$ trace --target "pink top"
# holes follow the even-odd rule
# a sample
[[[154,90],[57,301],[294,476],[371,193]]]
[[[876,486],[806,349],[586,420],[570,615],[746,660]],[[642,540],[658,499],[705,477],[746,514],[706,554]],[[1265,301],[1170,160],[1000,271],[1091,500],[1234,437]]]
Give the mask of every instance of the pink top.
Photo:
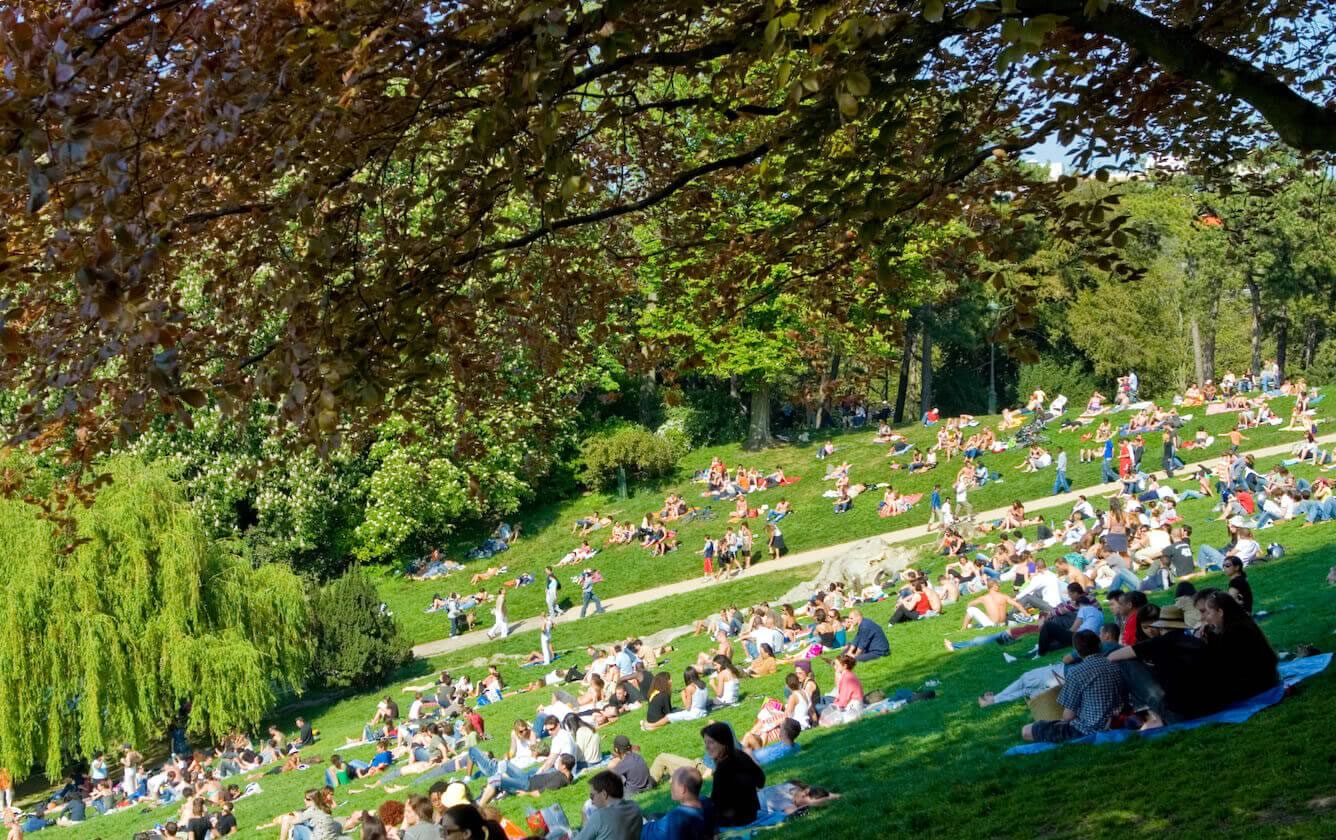
[[[854,701],[862,702],[864,698],[864,692],[860,680],[852,671],[844,671],[839,677],[836,684],[837,692],[834,705],[841,709],[847,708],[848,704]]]

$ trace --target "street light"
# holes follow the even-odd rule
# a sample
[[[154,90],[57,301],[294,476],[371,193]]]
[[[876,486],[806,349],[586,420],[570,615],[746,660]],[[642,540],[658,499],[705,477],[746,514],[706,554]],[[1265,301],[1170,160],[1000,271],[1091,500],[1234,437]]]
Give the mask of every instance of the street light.
[[[996,330],[998,315],[1001,306],[995,301],[989,301],[987,307],[992,315],[992,327],[989,334],[989,344],[990,354],[988,400],[987,405],[987,415],[993,415],[997,414],[997,398],[995,382],[995,343],[992,336]]]

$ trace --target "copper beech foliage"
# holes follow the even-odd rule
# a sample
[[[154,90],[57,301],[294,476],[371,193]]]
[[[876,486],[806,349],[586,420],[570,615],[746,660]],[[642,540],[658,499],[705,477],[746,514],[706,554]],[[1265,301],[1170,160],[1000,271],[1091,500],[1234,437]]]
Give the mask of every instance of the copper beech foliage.
[[[470,407],[523,398],[535,411],[571,396],[561,371],[617,331],[615,312],[635,296],[636,225],[653,223],[669,249],[710,250],[725,301],[746,300],[729,254],[771,254],[789,261],[822,300],[836,296],[848,265],[911,224],[976,215],[998,190],[1015,190],[1030,213],[1052,208],[1059,185],[1023,185],[1012,161],[1021,150],[1055,133],[1090,154],[1176,154],[1209,164],[1272,135],[1302,152],[1336,151],[1329,16],[1322,1],[1010,0],[1003,2],[747,0],[743,2],[290,0],[16,1],[0,6],[0,208],[4,212],[0,386],[28,395],[6,436],[84,463],[165,413],[188,423],[190,411],[216,399],[227,411],[259,398],[322,447],[434,389],[446,389]],[[744,236],[702,231],[731,190],[782,196],[802,212]],[[1006,222],[980,226],[969,247],[1006,255]],[[889,260],[875,275],[892,302],[901,285]],[[1107,207],[1084,218],[1098,229]]]

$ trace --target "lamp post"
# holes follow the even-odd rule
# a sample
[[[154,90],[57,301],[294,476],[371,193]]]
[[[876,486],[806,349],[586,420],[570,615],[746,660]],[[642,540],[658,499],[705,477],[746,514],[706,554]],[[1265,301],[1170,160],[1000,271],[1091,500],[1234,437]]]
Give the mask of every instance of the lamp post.
[[[987,307],[992,315],[992,329],[989,335],[990,360],[989,365],[989,382],[987,406],[987,414],[994,416],[997,412],[997,398],[995,382],[995,345],[992,334],[996,329],[997,318],[1000,307],[996,301],[989,301]]]

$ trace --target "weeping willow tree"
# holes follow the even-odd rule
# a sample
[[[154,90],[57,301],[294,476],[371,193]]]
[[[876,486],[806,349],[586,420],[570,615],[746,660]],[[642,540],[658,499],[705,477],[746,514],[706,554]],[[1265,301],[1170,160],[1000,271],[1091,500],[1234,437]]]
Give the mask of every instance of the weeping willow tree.
[[[255,566],[229,547],[210,539],[163,467],[121,456],[107,465],[115,481],[98,494],[92,507],[75,509],[79,542],[72,552],[64,551],[65,539],[31,505],[15,499],[0,499],[0,575],[5,591],[0,607],[0,762],[19,779],[41,767],[49,778],[59,778],[66,764],[122,742],[144,745],[159,739],[187,701],[186,729],[194,735],[216,735],[234,727],[253,725],[271,708],[277,692],[298,689],[310,663],[309,614],[303,582],[285,566]]]

